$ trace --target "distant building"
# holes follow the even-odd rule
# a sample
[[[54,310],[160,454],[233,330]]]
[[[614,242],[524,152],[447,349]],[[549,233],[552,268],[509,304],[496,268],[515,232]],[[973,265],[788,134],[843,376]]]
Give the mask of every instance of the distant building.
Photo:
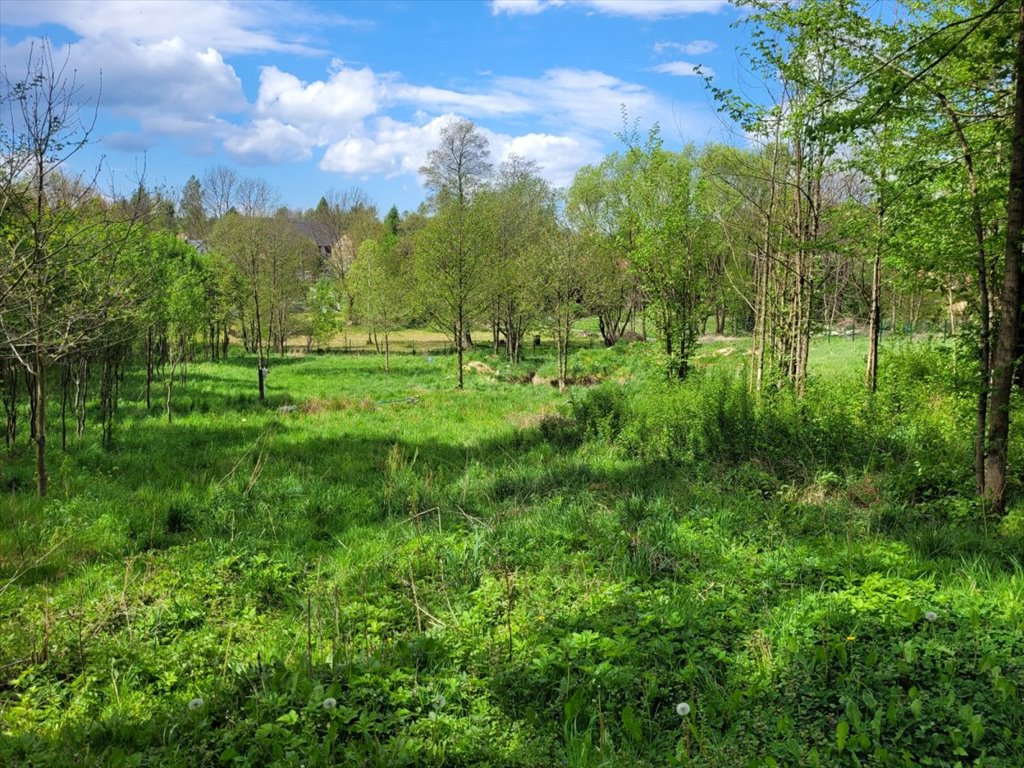
[[[300,232],[314,242],[318,251],[320,272],[330,269],[344,274],[348,269],[355,255],[352,242],[348,235],[343,234],[335,239],[333,229],[320,221],[305,219],[297,219],[292,222]]]

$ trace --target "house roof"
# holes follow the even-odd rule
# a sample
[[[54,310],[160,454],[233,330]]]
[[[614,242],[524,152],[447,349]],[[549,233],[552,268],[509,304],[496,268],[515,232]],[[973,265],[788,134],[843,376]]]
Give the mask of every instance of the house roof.
[[[314,220],[297,219],[292,221],[299,231],[314,241],[319,248],[332,247],[336,240],[331,229],[322,223]]]

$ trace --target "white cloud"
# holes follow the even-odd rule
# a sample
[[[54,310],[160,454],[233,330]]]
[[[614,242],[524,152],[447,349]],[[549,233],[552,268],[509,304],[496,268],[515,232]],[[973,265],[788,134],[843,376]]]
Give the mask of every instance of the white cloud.
[[[423,142],[436,142],[440,129],[437,114],[478,118],[518,116],[535,116],[558,129],[558,134],[585,135],[596,133],[608,136],[621,127],[621,108],[624,104],[628,114],[647,122],[669,123],[674,119],[670,106],[647,88],[594,70],[555,69],[538,78],[500,77],[487,81],[490,87],[471,92],[417,85],[403,81],[396,75],[379,75],[368,69],[350,70],[339,64],[327,80],[308,83],[274,68],[264,68],[256,108],[257,114],[295,127],[305,135],[311,145],[330,145],[323,162],[330,169],[358,173],[416,171],[418,164],[397,159],[424,155]],[[384,116],[385,109],[413,107],[418,123],[406,123]],[[366,119],[380,116],[371,129],[364,127]]]
[[[655,19],[689,15],[696,13],[716,13],[729,5],[728,0],[580,0],[579,4],[609,15],[626,16]]]
[[[714,71],[709,67],[696,64],[684,61],[673,61],[664,63],[654,67],[653,70],[660,73],[683,77],[692,76],[698,77],[703,76],[714,76]],[[700,66],[701,72],[697,71],[698,66]]]
[[[665,106],[652,91],[641,85],[627,82],[605,73],[593,70],[554,69],[546,71],[541,78],[503,77],[495,79],[498,87],[521,96],[531,103],[536,114],[543,116],[549,123],[575,128],[610,133],[621,127],[620,108],[624,105],[629,115],[645,120],[656,120],[665,110]]]
[[[311,157],[311,143],[304,133],[293,126],[286,125],[274,119],[257,119],[224,141],[225,148],[240,161],[250,163],[277,163],[298,161]]]
[[[547,9],[551,4],[540,0],[492,0],[492,14],[497,15],[504,13],[508,15],[532,15],[540,13]]]
[[[214,3],[123,0],[116,3],[93,3],[6,0],[3,15],[5,28],[46,24],[63,26],[80,36],[79,40],[52,51],[57,65],[67,60],[74,69],[82,103],[97,104],[102,111],[137,121],[142,140],[132,141],[124,129],[105,141],[108,147],[130,151],[144,144],[155,144],[161,136],[185,137],[197,144],[196,149],[212,151],[215,143],[230,136],[241,147],[238,130],[223,118],[251,110],[237,72],[224,58],[224,53],[287,52],[311,53],[314,49],[281,36],[300,12],[261,3]],[[30,47],[42,44],[38,38],[26,38],[13,45],[0,45],[0,62],[15,74],[22,68]],[[268,155],[284,156],[279,150],[270,150]]]
[[[383,117],[375,121],[371,136],[364,133],[348,137],[331,145],[325,153],[320,163],[321,170],[357,174],[381,173],[389,177],[403,173],[416,173],[423,164],[429,151],[438,143],[442,128],[451,120],[457,117],[452,114],[444,114],[422,125],[401,122],[389,117]]]
[[[377,119],[369,131],[346,138],[331,145],[319,164],[320,170],[358,175],[381,174],[390,177],[405,174],[416,174],[426,161],[427,155],[439,142],[442,128],[459,115],[447,113],[420,125],[400,121],[387,117]],[[580,166],[598,161],[602,155],[600,143],[593,139],[575,136],[532,133],[516,136],[479,127],[480,133],[487,138],[493,162],[497,164],[514,154],[539,164],[542,176],[556,186],[566,186]]]
[[[127,43],[109,47],[99,40],[87,39],[52,51],[54,63],[60,67],[66,60],[73,66],[78,98],[89,113],[97,103],[101,110],[137,120],[144,135],[151,141],[158,135],[182,135],[216,132],[224,124],[220,115],[243,112],[248,109],[240,78],[219,52],[211,48],[200,50],[192,49],[178,37],[152,43]],[[35,45],[38,56],[39,39],[29,38],[14,45],[2,44],[0,61],[13,78],[18,76],[28,58],[30,48]],[[107,143],[112,147],[127,148],[131,144],[123,135]]]
[[[718,47],[716,42],[705,40],[695,40],[686,43],[672,42],[659,42],[655,44],[654,49],[656,54],[672,51],[676,51],[688,56],[697,56],[709,53],[713,51]]]
[[[148,44],[177,37],[198,48],[213,47],[225,53],[281,52],[307,54],[323,53],[303,41],[304,32],[292,33],[286,37],[284,30],[309,28],[311,21],[319,24],[342,23],[341,17],[314,16],[296,7],[279,3],[257,2],[194,2],[190,0],[120,0],[116,2],[83,3],[72,0],[4,0],[4,26],[29,27],[44,24],[56,24],[67,28],[83,38]]]
[[[476,116],[493,116],[525,113],[531,111],[531,104],[521,96],[507,91],[490,93],[462,92],[430,86],[416,86],[408,83],[392,82],[384,87],[389,100],[398,103],[408,103],[435,110],[451,111]]]
[[[621,16],[649,19],[658,19],[683,16],[698,13],[716,13],[729,5],[729,0],[492,0],[492,14],[497,15],[503,13],[510,15],[533,15],[559,6],[573,6],[608,15]]]
[[[495,135],[492,147],[492,152],[499,162],[505,160],[512,154],[536,162],[540,167],[540,175],[556,187],[564,187],[570,184],[577,170],[584,165],[598,162],[603,154],[599,143],[591,139],[569,136],[560,136],[536,133],[513,137]]]
[[[260,82],[255,108],[257,114],[294,125],[308,135],[313,143],[323,144],[359,126],[364,119],[379,112],[382,87],[379,78],[368,68],[360,69],[336,68],[326,81],[302,82],[296,77],[273,66],[261,69]]]

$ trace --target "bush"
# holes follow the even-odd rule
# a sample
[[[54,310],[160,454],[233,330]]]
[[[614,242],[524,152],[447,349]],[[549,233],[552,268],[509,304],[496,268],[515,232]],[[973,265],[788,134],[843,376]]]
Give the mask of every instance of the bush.
[[[541,431],[549,440],[570,446],[576,441],[594,440],[614,444],[628,456],[644,462],[694,466],[717,465],[731,468],[752,461],[783,482],[812,482],[819,476],[834,475],[839,486],[843,477],[885,470],[884,490],[894,502],[919,503],[971,494],[970,415],[949,383],[949,351],[937,345],[906,345],[888,354],[883,381],[885,386],[875,398],[867,396],[858,377],[844,380],[810,381],[803,399],[787,388],[755,395],[749,392],[744,375],[725,371],[696,371],[683,383],[647,380],[631,389],[607,383],[572,398],[563,419]]]

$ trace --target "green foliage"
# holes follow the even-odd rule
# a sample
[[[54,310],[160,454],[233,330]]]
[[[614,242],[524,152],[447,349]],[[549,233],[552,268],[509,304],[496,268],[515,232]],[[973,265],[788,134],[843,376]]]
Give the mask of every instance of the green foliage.
[[[339,330],[342,324],[341,299],[337,286],[334,281],[328,278],[321,278],[310,287],[306,301],[306,308],[308,328],[308,335],[318,346],[327,344]]]
[[[844,374],[858,359],[821,346],[835,371],[812,386],[804,403],[782,390],[758,402],[728,368],[734,358],[700,353],[689,381],[668,386],[659,359],[641,344],[578,350],[569,361],[570,372],[607,378],[606,383],[569,392],[471,376],[463,393],[453,392],[448,368],[416,355],[395,356],[391,376],[374,375],[361,355],[293,358],[275,366],[266,406],[258,405],[248,383],[251,357],[193,366],[174,426],[122,405],[115,450],[104,452],[93,436],[72,447],[54,475],[55,497],[40,503],[27,488],[7,492],[0,513],[0,627],[7,638],[0,760],[11,764],[158,765],[771,765],[1014,765],[1021,758],[1024,591],[1019,534],[983,532],[984,519],[951,513],[950,498],[917,495],[893,479],[961,441],[956,394],[940,380],[905,386],[949,355],[943,346],[890,348],[873,403]],[[945,418],[949,445],[906,443],[901,428],[932,435]],[[523,365],[554,366],[544,348]],[[126,392],[142,384],[130,373]]]

